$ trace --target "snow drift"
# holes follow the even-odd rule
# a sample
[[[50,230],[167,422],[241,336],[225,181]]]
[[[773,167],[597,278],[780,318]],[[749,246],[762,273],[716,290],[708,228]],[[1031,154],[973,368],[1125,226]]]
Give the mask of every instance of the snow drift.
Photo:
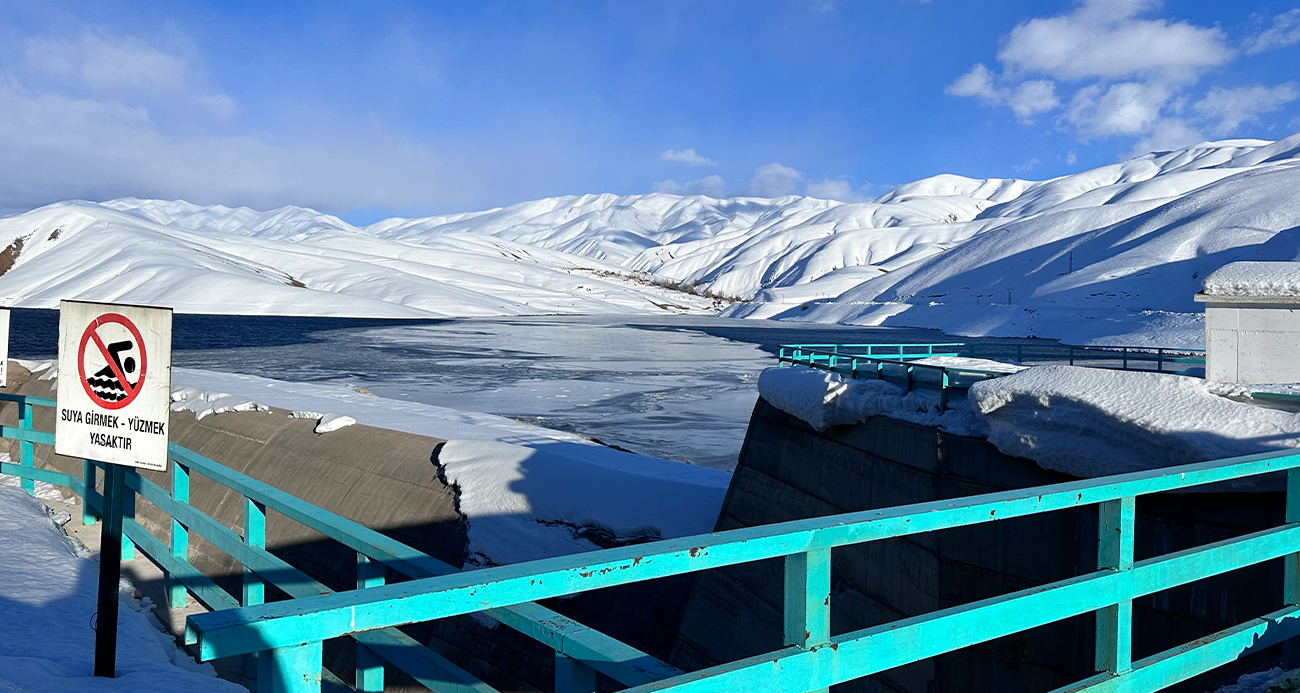
[[[1039,366],[1011,375],[974,384],[968,395],[977,413],[990,429],[988,439],[1005,454],[1031,459],[1044,467],[1084,478],[1165,467],[1300,447],[1300,414],[1258,407],[1219,396],[1217,384],[1196,378],[1162,374],[1064,366]]]

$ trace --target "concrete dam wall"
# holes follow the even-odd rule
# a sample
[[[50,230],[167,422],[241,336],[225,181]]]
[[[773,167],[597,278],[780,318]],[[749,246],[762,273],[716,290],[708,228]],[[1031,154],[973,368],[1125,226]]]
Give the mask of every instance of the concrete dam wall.
[[[954,436],[932,428],[881,417],[820,432],[759,398],[716,528],[723,530],[1069,481],[1074,478],[1001,453],[984,439]],[[840,634],[1096,571],[1097,517],[1096,506],[836,549],[832,558],[832,634]],[[1093,675],[1094,618],[1087,615],[842,685],[835,690],[901,693],[1031,693],[1047,691]],[[706,572],[696,578],[670,662],[689,671],[776,650],[782,646],[783,566],[778,560]],[[1281,607],[1281,563],[1273,562],[1135,600],[1134,660],[1183,644]],[[1137,560],[1233,537],[1283,523],[1283,498],[1281,493],[1183,493],[1140,498],[1138,505]],[[1266,652],[1168,690],[1202,693],[1270,661],[1278,652]]]
[[[275,409],[271,412],[228,412],[197,419],[191,411],[170,413],[170,440],[320,507],[381,532],[455,567],[462,567],[467,552],[466,520],[456,507],[457,490],[440,480],[436,454],[442,440],[358,424],[321,435],[313,433],[314,419],[290,419],[287,411]],[[554,651],[504,626],[466,616],[405,628],[412,636],[502,692],[552,690]],[[647,585],[633,585],[545,603],[549,607],[663,659],[667,659],[691,582],[684,578]],[[266,516],[266,549],[334,590],[354,589],[356,584],[356,552],[272,510]],[[191,476],[191,505],[242,535],[243,496],[195,472]],[[234,596],[241,595],[243,566],[192,531],[190,535],[190,562]],[[38,381],[12,361],[7,392],[52,398],[51,381]],[[137,522],[166,543],[170,538],[171,518],[141,498],[135,510]],[[326,667],[350,683],[354,650],[349,640],[326,643]],[[80,477],[83,461],[55,455],[50,445],[35,445],[36,465]],[[387,691],[427,691],[390,668]],[[54,410],[36,407],[34,424],[38,430],[53,431]],[[17,405],[5,402],[0,407],[0,424],[17,425]],[[143,476],[170,489],[169,475],[142,471]],[[16,441],[2,440],[0,448],[18,458]],[[268,585],[267,601],[285,597]],[[390,583],[406,579],[388,570]],[[149,560],[137,551],[137,560]]]

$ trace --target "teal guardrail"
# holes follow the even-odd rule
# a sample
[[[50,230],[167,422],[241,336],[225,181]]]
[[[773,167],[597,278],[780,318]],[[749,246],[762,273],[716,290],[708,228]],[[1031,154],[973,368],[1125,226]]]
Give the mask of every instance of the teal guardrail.
[[[263,603],[270,584],[293,598],[314,597],[334,591],[265,549],[265,519],[268,508],[357,551],[357,589],[372,589],[384,583],[384,567],[414,579],[456,574],[458,569],[369,528],[325,510],[173,443],[169,447],[170,489],[164,488],[128,468],[122,559],[131,561],[137,547],[165,572],[169,604],[178,608],[191,594],[209,609],[224,610]],[[637,649],[538,604],[520,603],[486,611],[496,620],[552,648],[556,653],[557,690],[569,690],[570,682],[593,678],[597,671],[625,685],[635,686],[681,674],[678,670]],[[494,689],[398,629],[377,629],[355,634],[357,691],[383,691],[385,663],[403,671],[429,690],[457,693],[491,693]],[[53,433],[33,429],[34,406],[54,407],[54,400],[0,393],[0,400],[18,404],[19,426],[0,426],[0,437],[20,441],[20,461],[0,463],[0,473],[21,477],[23,488],[31,495],[36,480],[68,488],[82,499],[82,522],[95,524],[103,497],[96,489],[99,464],[85,460],[81,478],[35,466],[33,444],[54,445]],[[320,660],[287,664],[282,657],[259,657],[256,666],[259,693],[318,687],[322,678],[338,685],[346,685],[321,666]],[[195,472],[243,496],[244,520],[241,534],[189,505],[190,479]],[[192,532],[244,565],[242,594],[232,596],[188,562],[189,542]],[[134,520],[135,498],[145,498],[172,519],[169,539],[160,539]]]
[[[1096,675],[1055,692],[1155,691],[1300,635],[1300,452],[1277,452],[950,500],[787,522],[525,563],[360,590],[191,616],[187,623],[187,642],[195,644],[202,661],[257,652],[287,667],[318,667],[323,640],[605,588],[767,559],[785,560],[784,639],[769,653],[629,688],[633,693],[754,691],[797,693],[828,690],[830,686],[1084,614],[1096,613]],[[831,552],[840,547],[1093,505],[1099,508],[1098,570],[1057,582],[840,635],[830,632]],[[1134,557],[1136,502],[1140,496],[1286,471],[1287,485],[1285,525],[1135,562]],[[1177,648],[1133,660],[1133,599],[1277,558],[1285,559],[1284,608]],[[320,686],[305,683],[290,690],[316,693]],[[564,691],[591,693],[595,685],[587,683]]]
[[[888,381],[901,387],[907,392],[917,389],[935,390],[938,394],[940,409],[947,409],[951,389],[967,389],[974,382],[1004,375],[1007,373],[955,366],[915,363],[918,359],[943,356],[955,357],[963,355],[958,350],[967,345],[959,343],[939,344],[829,344],[783,345],[779,347],[778,363],[782,365],[805,366],[848,375],[855,379],[875,379]]]
[[[1020,364],[1067,363],[1071,365],[1182,374],[1197,366],[1204,366],[1204,352],[1196,350],[1130,347],[1083,347],[1055,344],[912,343],[908,344],[798,344],[780,345],[778,353],[778,364],[810,367],[848,375],[856,379],[877,379],[889,381],[908,391],[921,389],[938,391],[940,408],[947,408],[951,390],[964,390],[977,381],[1004,376],[1009,373],[960,366],[918,363],[920,359],[932,357],[963,357],[1010,361]]]

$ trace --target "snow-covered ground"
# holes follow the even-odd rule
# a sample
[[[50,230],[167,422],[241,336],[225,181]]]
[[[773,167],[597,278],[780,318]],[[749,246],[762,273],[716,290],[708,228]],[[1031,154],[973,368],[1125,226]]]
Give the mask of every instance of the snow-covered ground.
[[[443,476],[460,490],[458,508],[467,516],[471,563],[478,565],[513,563],[601,548],[592,538],[620,541],[647,538],[670,538],[711,532],[731,476],[728,472],[619,451],[572,434],[486,414],[378,397],[346,386],[296,383],[244,375],[178,368],[173,369],[173,409],[207,416],[229,411],[263,411],[275,407],[315,418],[346,417],[359,423],[448,440],[437,457]],[[24,366],[54,385],[57,365],[23,362]]]
[[[14,486],[0,485],[0,608],[0,691],[7,693],[73,693],[94,692],[151,693],[243,693],[246,689],[215,677],[209,666],[196,664],[180,651],[153,617],[150,605],[132,598],[129,585],[124,583],[119,619],[117,678],[93,678],[93,657],[95,634],[90,625],[96,608],[98,562],[96,556],[65,536],[41,503]]]
[[[858,423],[875,414],[936,427],[954,434],[984,437],[1008,455],[1029,459],[1046,468],[1088,478],[1288,449],[1300,448],[1300,413],[1252,405],[1250,393],[1261,391],[1295,392],[1296,385],[1244,386],[1169,374],[1054,365],[1021,368],[1006,364],[1010,374],[972,384],[966,400],[954,399],[941,413],[936,395],[925,391],[907,392],[885,381],[848,379],[838,374],[807,368],[770,368],[760,374],[759,393],[767,402],[823,431],[830,426]],[[1243,490],[1258,488],[1252,479],[1233,485]],[[962,367],[984,366],[986,370],[999,370],[998,364],[985,363]]]
[[[1300,134],[1277,141],[1229,140],[1184,147],[1050,180],[974,179],[944,174],[904,185],[868,203],[847,203],[803,197],[715,199],[701,196],[599,194],[549,198],[492,210],[415,219],[389,219],[361,229],[314,210],[291,207],[266,212],[151,200],[59,203],[0,221],[0,241],[14,265],[0,274],[0,297],[18,306],[51,307],[61,298],[167,304],[185,312],[413,317],[707,311],[716,305],[698,296],[653,285],[663,284],[745,301],[725,309],[728,316],[858,324],[925,326],[965,335],[1034,335],[1072,342],[1195,347],[1203,343],[1201,312],[1192,299],[1205,276],[1233,261],[1291,261],[1300,258],[1300,140]]]

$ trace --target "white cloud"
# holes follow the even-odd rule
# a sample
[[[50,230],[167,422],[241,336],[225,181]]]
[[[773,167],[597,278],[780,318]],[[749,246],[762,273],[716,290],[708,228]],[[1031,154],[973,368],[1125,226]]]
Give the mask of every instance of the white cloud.
[[[815,182],[808,182],[806,193],[810,197],[848,202],[861,202],[869,199],[858,191],[846,180],[840,179],[825,179]]]
[[[1171,91],[1162,85],[1139,82],[1125,82],[1104,87],[1100,85],[1092,85],[1079,90],[1072,100],[1064,118],[1075,126],[1083,137],[1107,137],[1113,135],[1139,135],[1151,129],[1161,118],[1161,110],[1170,99]]]
[[[653,191],[681,195],[703,195],[716,198],[722,198],[725,194],[725,181],[720,175],[711,175],[703,178],[679,184],[671,179],[658,182],[653,185]]]
[[[790,194],[794,191],[798,183],[803,180],[803,176],[798,170],[774,162],[759,167],[750,182],[740,191],[740,195],[756,197],[778,197]]]
[[[1038,114],[1057,112],[1056,126],[1082,142],[1113,137],[1133,138],[1139,151],[1144,147],[1167,149],[1201,141],[1205,131],[1225,135],[1299,98],[1300,91],[1294,83],[1240,88],[1214,87],[1198,94],[1195,87],[1205,74],[1238,58],[1242,52],[1251,53],[1300,42],[1300,8],[1275,16],[1270,26],[1234,50],[1220,28],[1147,16],[1162,7],[1161,0],[1080,0],[1071,11],[1058,16],[1034,18],[1019,23],[1002,41],[996,68],[978,64],[947,87],[948,94],[979,99],[985,105],[1007,107],[1022,122],[1028,123]]]
[[[994,102],[1000,102],[998,91],[994,85],[994,74],[982,63],[976,63],[971,70],[961,76],[946,88],[944,92],[957,96],[976,97]]]
[[[458,182],[429,153],[407,141],[355,133],[323,145],[286,146],[270,144],[252,137],[180,137],[161,132],[144,108],[127,106],[115,101],[32,91],[0,76],[0,161],[0,209],[15,211],[70,197],[97,200],[126,196],[152,197],[268,208],[292,202],[334,212],[365,206],[400,207],[459,199]]]
[[[1073,81],[1095,78],[1115,80],[1136,77],[1152,77],[1179,82],[1192,80],[1204,70],[1226,64],[1233,56],[1219,28],[1201,27],[1184,22],[1172,23],[1162,19],[1140,19],[1135,16],[1160,5],[1152,0],[1085,0],[1071,14],[1055,17],[1033,19],[1016,26],[998,53],[998,58],[1009,72],[1046,74],[1058,80]]]
[[[212,115],[222,118],[234,117],[239,107],[232,97],[212,88],[202,69],[190,59],[174,51],[167,52],[133,37],[115,37],[87,29],[75,40],[47,37],[27,40],[24,52],[28,66],[38,75],[63,81],[78,83],[97,96],[129,101],[160,99],[193,103]]]
[[[1193,106],[1194,111],[1207,119],[1217,121],[1213,128],[1217,135],[1226,135],[1232,133],[1243,123],[1258,121],[1260,114],[1277,110],[1285,104],[1300,98],[1300,91],[1294,81],[1270,88],[1261,86],[1228,89],[1216,86],[1210,89],[1204,97]]]
[[[1055,83],[1049,80],[1032,80],[1020,84],[1008,97],[1007,104],[1022,121],[1027,121],[1035,114],[1053,110],[1059,106],[1060,102],[1055,93]]]
[[[1017,165],[1013,165],[1012,168],[1018,172],[1022,172],[1022,173],[1030,171],[1034,169],[1042,163],[1037,157],[1035,157],[1023,163]]]
[[[1274,17],[1272,26],[1266,30],[1246,40],[1243,47],[1244,51],[1251,55],[1300,43],[1300,8],[1295,8]]]
[[[1077,151],[1072,149],[1067,154],[1065,158],[1065,163],[1070,166],[1076,165],[1078,161]]]
[[[1049,111],[1058,107],[1060,103],[1055,93],[1055,83],[1049,80],[1033,80],[1024,82],[1014,87],[996,85],[997,78],[983,63],[977,63],[971,70],[964,74],[947,87],[946,92],[956,96],[966,96],[978,98],[987,105],[1004,105],[1010,107],[1019,119],[1024,123],[1032,122],[1032,117],[1036,114]]]
[[[712,160],[697,154],[693,148],[679,150],[667,149],[659,156],[662,160],[679,163],[683,163],[694,166],[711,165],[716,164]]]

